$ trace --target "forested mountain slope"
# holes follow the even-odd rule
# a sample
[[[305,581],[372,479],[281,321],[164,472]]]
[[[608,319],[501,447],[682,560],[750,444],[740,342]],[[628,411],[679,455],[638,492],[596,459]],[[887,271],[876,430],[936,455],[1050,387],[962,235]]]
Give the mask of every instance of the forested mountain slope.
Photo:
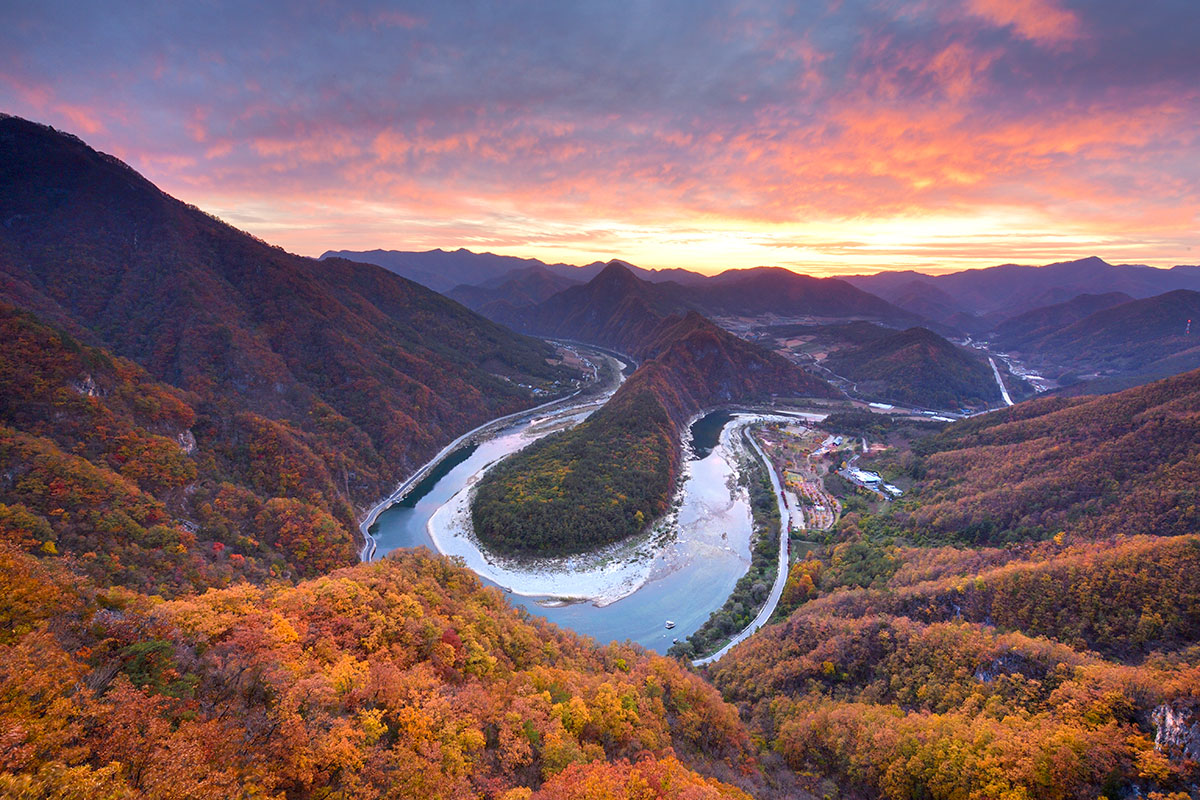
[[[246,412],[236,422],[255,438],[213,448],[197,446],[195,397],[157,382],[135,364],[79,342],[0,302],[0,500],[2,523],[13,537],[44,554],[61,557],[102,586],[117,585],[165,596],[246,580],[312,576],[356,561],[352,510],[330,481],[316,456],[268,420]]]
[[[765,401],[777,395],[837,397],[837,391],[779,356],[729,334],[694,312],[662,321],[652,335],[642,339],[636,352],[650,356],[603,407],[575,428],[547,437],[499,464],[481,479],[471,510],[477,536],[490,545],[504,551],[546,555],[587,550],[633,535],[666,511],[680,468],[682,430],[689,418],[704,408],[734,402]]]
[[[559,275],[542,266],[532,266],[510,272],[479,285],[460,284],[445,294],[451,298],[491,319],[516,329],[523,329],[528,326],[520,317],[527,309],[544,301],[556,294],[578,284],[573,278]]]
[[[483,588],[470,572],[426,553],[405,553],[378,563],[346,569],[292,588],[266,588],[243,584],[165,603],[80,581],[52,557],[34,558],[5,536],[0,541],[0,609],[7,623],[0,635],[0,723],[5,731],[0,768],[0,794],[7,797],[174,798],[241,797],[517,797],[576,798],[626,795],[625,787],[661,798],[745,798],[738,789],[694,773],[693,767],[753,784],[753,748],[735,713],[711,688],[673,662],[626,645],[601,648],[511,609],[497,590]]]
[[[542,335],[583,341],[607,347],[640,358],[648,355],[645,351],[666,317],[687,312],[689,305],[682,296],[683,287],[669,283],[651,283],[639,278],[621,262],[612,261],[597,276],[587,283],[563,290],[535,307],[522,312],[529,330]]]
[[[723,658],[709,673],[724,694],[818,794],[836,791],[844,796],[1037,798],[1186,796],[1200,777],[1194,760],[1200,679],[1200,528],[1196,488],[1200,473],[1200,371],[1118,394],[1071,401],[1044,399],[956,423],[900,459],[884,454],[878,469],[903,471],[917,482],[899,503],[876,514],[844,515],[823,556],[795,563],[785,595],[794,611]]]
[[[1037,308],[1011,318],[996,326],[988,334],[988,340],[1002,349],[1009,350],[1024,349],[1026,345],[1102,310],[1131,301],[1133,297],[1121,292],[1111,292],[1102,294],[1082,294],[1062,303]]]
[[[1000,339],[997,343],[1021,355],[1031,363],[1048,368],[1052,374],[1068,371],[1078,374],[1128,375],[1155,374],[1160,363],[1170,360],[1180,371],[1200,367],[1200,333],[1189,332],[1188,321],[1200,321],[1200,292],[1181,289],[1154,296],[1105,307],[1074,321],[1066,320],[1061,325],[1048,327],[1030,335]]]
[[[137,362],[156,378],[196,394],[197,434],[202,448],[253,446],[264,427],[313,454],[326,482],[359,505],[380,497],[453,436],[492,417],[533,404],[530,384],[551,391],[565,389],[570,375],[546,362],[553,352],[547,345],[508,331],[429,290],[377,267],[335,259],[317,262],[272,247],[166,195],[118,160],[95,151],[74,137],[7,115],[0,121],[0,296],[83,339]],[[246,413],[263,422],[246,424]]]
[[[854,382],[860,395],[899,404],[948,409],[983,406],[1000,401],[1001,397],[990,366],[980,354],[962,349],[926,328],[916,327],[899,332],[888,331],[883,336],[855,347],[840,349],[822,363],[836,373]]]
[[[978,544],[1048,538],[1060,532],[1092,539],[1118,534],[1184,534],[1200,530],[1200,483],[1200,371],[1195,371],[1113,395],[1067,400],[1044,398],[959,423],[921,445],[922,458],[914,469],[922,480],[901,508],[887,518],[887,525],[921,539]]]

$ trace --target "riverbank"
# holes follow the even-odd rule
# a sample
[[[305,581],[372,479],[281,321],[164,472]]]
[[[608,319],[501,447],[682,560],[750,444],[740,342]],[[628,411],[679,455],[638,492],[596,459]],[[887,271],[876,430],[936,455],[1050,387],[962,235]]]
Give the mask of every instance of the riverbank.
[[[730,637],[750,623],[767,599],[768,587],[776,580],[779,518],[776,499],[766,472],[770,467],[752,454],[749,447],[743,447],[744,454],[738,461],[738,484],[748,492],[752,518],[751,561],[746,572],[737,582],[733,591],[720,608],[716,609],[705,623],[685,640],[673,646],[668,654],[676,657],[693,659],[715,653],[728,642]],[[744,445],[752,429],[748,424],[740,427],[740,440]]]
[[[790,541],[789,533],[791,525],[790,511],[785,501],[782,485],[766,454],[753,436],[748,436],[749,442],[766,469],[772,485],[773,492],[778,504],[780,522],[778,535],[779,539],[777,574],[766,601],[754,619],[748,626],[731,638],[729,642],[715,653],[692,661],[693,666],[703,666],[717,661],[734,647],[751,636],[769,620],[777,607],[787,580],[790,561],[789,545]]]
[[[377,542],[370,530],[382,513],[400,501],[447,457],[473,438],[482,437],[505,426],[560,405],[565,406],[578,398],[584,398],[576,408],[582,408],[602,405],[623,383],[626,364],[605,353],[599,353],[600,357],[608,362],[610,368],[606,375],[605,382],[601,385],[598,369],[593,373],[598,383],[583,387],[569,395],[532,407],[490,420],[461,435],[440,450],[434,457],[419,468],[387,497],[374,505],[365,513],[358,524],[363,543],[360,553],[360,561],[370,561],[376,556]]]
[[[470,569],[514,594],[534,598],[542,605],[584,601],[602,608],[633,594],[646,585],[689,566],[696,559],[732,558],[749,567],[750,506],[745,490],[736,485],[736,438],[725,433],[717,447],[704,459],[685,462],[683,481],[671,513],[654,525],[648,533],[586,554],[560,558],[534,559],[508,559],[486,551],[474,536],[470,516],[470,502],[475,484],[492,464],[483,465],[453,498],[434,513],[428,523],[428,533],[440,553],[461,558]]]

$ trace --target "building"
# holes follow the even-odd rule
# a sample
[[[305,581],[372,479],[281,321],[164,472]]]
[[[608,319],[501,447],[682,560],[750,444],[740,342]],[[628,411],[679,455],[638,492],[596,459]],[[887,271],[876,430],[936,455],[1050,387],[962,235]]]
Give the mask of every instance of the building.
[[[850,470],[850,474],[851,478],[861,483],[871,485],[879,484],[882,480],[881,476],[873,472],[858,469],[856,468]]]

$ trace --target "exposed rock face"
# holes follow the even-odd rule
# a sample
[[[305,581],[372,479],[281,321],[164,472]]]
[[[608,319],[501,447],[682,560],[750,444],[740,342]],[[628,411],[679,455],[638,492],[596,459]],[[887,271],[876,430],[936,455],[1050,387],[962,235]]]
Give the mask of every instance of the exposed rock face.
[[[191,430],[187,429],[177,435],[177,440],[183,453],[190,455],[196,451],[197,447],[196,438]]]
[[[83,380],[73,383],[72,387],[81,394],[91,397],[101,396],[103,394],[98,387],[91,374],[87,374]]]
[[[1160,706],[1153,711],[1151,719],[1155,727],[1155,749],[1174,761],[1191,760],[1200,762],[1200,701],[1192,699],[1180,699]]]

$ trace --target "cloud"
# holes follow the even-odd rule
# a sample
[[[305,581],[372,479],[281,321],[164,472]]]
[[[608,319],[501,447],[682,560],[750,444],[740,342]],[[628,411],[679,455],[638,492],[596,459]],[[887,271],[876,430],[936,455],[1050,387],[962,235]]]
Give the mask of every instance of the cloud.
[[[1039,43],[1057,45],[1080,38],[1081,20],[1072,12],[1062,8],[1052,0],[969,0],[968,7],[972,13],[997,25],[1011,28],[1020,36]]]
[[[1155,263],[1184,260],[1200,242],[1200,52],[1200,20],[1177,4],[1155,5],[1132,17],[1114,0],[1068,6],[1046,0],[927,0],[920,4],[855,0],[824,4],[687,1],[536,4],[320,3],[144,5],[120,0],[95,8],[59,0],[6,9],[9,25],[0,26],[0,107],[74,131],[128,161],[170,192],[233,219],[260,236],[308,254],[340,248],[476,245],[572,260],[605,257],[605,246],[647,266],[743,266],[776,261],[835,271],[846,265],[964,264],[987,258],[986,248],[1062,255],[1055,231],[1070,231],[1072,247],[1091,239]],[[1016,218],[1022,227],[995,237],[996,221]],[[961,234],[950,241],[936,234],[949,220]]]

